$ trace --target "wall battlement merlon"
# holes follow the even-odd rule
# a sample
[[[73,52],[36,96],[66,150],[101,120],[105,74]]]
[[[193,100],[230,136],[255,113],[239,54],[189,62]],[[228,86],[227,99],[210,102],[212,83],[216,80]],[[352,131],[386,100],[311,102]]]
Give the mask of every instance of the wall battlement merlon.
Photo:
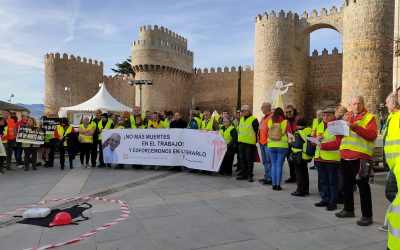
[[[193,57],[193,52],[189,50],[185,49],[180,46],[176,44],[175,44],[160,40],[153,39],[151,40],[136,40],[132,42],[132,49],[135,47],[137,47],[145,45],[150,45],[153,47],[151,48],[169,49],[174,50],[181,53],[185,54],[191,57]]]
[[[319,50],[314,50],[312,53],[311,58],[315,59],[320,57],[335,56],[342,56],[343,54],[338,52],[340,51],[335,47],[331,52],[330,54],[329,52],[325,47],[324,51],[323,49],[320,55],[318,51]]]
[[[110,75],[106,76],[107,75],[103,75],[103,81],[125,81],[130,79],[132,78],[126,75],[112,75],[114,76]]]
[[[332,6],[330,10],[329,11],[325,8],[324,8],[319,12],[315,9],[310,12],[304,11],[301,16],[297,13],[293,13],[290,11],[287,13],[282,10],[277,14],[275,11],[271,11],[271,13],[264,12],[263,14],[259,14],[256,18],[256,22],[264,20],[274,20],[278,19],[282,20],[284,19],[289,20],[293,20],[297,21],[300,19],[304,19],[315,18],[331,16],[339,14],[341,14],[343,10],[344,6],[342,6],[339,11],[336,6]]]
[[[200,69],[202,68],[197,68],[193,69],[193,73],[196,74],[206,74],[211,75],[209,74],[234,73],[238,73],[238,71],[239,67],[242,67],[242,72],[249,73],[249,72],[253,72],[253,70],[250,65],[245,66],[247,67],[239,66],[238,67],[232,66],[231,68],[227,67],[222,68],[218,66],[216,70],[214,67],[209,68],[211,69],[206,68]]]
[[[167,34],[173,38],[178,40],[186,44],[187,44],[187,39],[180,35],[162,26],[160,27],[157,25],[152,26],[150,25],[144,25],[140,27],[140,33],[145,32],[151,31],[154,32],[158,32]]]
[[[73,54],[69,55],[65,53],[63,53],[62,58],[59,52],[55,53],[47,53],[45,56],[45,60],[60,60],[66,62],[75,62],[88,64],[98,66],[103,67],[103,63],[104,62],[95,60],[89,59],[88,59],[85,57],[81,58],[80,56],[75,57]]]

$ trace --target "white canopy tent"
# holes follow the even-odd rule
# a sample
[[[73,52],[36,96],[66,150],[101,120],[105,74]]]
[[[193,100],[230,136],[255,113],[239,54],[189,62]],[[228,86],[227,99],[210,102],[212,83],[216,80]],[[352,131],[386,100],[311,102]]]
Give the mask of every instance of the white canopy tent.
[[[58,113],[59,117],[65,117],[68,111],[86,112],[90,111],[93,112],[99,109],[103,112],[113,111],[118,112],[128,111],[132,112],[132,108],[125,105],[119,102],[114,98],[113,98],[107,90],[104,83],[100,83],[100,89],[97,94],[87,101],[77,105],[69,107],[61,107]]]

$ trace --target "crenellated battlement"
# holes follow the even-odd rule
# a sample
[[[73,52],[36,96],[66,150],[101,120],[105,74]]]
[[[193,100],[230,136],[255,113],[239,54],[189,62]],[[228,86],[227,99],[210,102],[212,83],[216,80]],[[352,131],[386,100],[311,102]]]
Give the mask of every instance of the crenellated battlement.
[[[335,47],[330,54],[326,47],[321,53],[320,55],[317,49],[312,52],[311,59],[316,59],[322,57],[333,57],[342,56],[343,54],[338,52],[340,51]]]
[[[197,75],[198,74],[219,74],[234,73],[238,73],[238,68],[242,66],[237,67],[233,66],[231,68],[227,67],[222,68],[218,66],[216,70],[214,67],[209,68],[211,69],[205,68],[202,69],[198,68],[193,69],[193,73]],[[253,72],[253,68],[252,70],[251,66],[247,65],[246,67],[242,67],[242,72],[247,72],[245,73]]]
[[[150,40],[137,40],[132,42],[132,49],[139,48],[144,47],[142,48],[155,49],[169,49],[176,52],[186,55],[190,57],[193,57],[193,52],[187,49],[176,44],[170,43],[171,42],[156,39],[152,39]]]
[[[47,53],[45,56],[45,61],[59,60],[59,61],[68,63],[73,62],[75,62],[87,64],[96,66],[103,67],[103,63],[102,61],[98,62],[97,60],[88,59],[84,57],[83,59],[79,56],[75,57],[73,54],[69,55],[65,53],[61,57],[60,53],[56,52],[58,53]]]
[[[170,37],[175,39],[186,44],[187,44],[187,39],[180,35],[162,26],[159,29],[158,25],[150,26],[152,25],[143,25],[145,26],[141,26],[140,29],[139,28],[141,34],[143,33],[150,32],[154,31],[157,32],[170,36]]]

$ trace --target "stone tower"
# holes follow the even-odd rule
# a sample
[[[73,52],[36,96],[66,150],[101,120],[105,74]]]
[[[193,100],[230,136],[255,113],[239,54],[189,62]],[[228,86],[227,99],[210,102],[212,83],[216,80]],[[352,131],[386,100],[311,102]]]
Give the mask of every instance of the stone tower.
[[[98,83],[103,82],[103,62],[88,60],[85,58],[70,56],[64,53],[61,59],[59,52],[55,54],[51,53],[45,55],[45,114],[57,114],[60,107],[65,107],[83,102],[92,97],[99,90]],[[71,91],[65,92],[65,87],[71,88]]]
[[[349,103],[352,96],[360,94],[364,96],[367,108],[376,114],[379,103],[384,102],[386,96],[392,91],[393,53],[394,21],[394,12],[395,0],[347,0],[344,11],[343,22],[343,69],[342,102],[345,106]]]
[[[138,86],[135,87],[136,98],[136,105],[140,106],[140,94],[142,94],[142,107],[143,111],[148,110],[176,110],[186,114],[191,105],[191,96],[192,90],[189,81],[193,71],[193,53],[187,49],[187,40],[179,35],[163,27],[153,26],[141,26],[140,31],[139,40],[132,43],[132,65],[136,73],[135,80],[152,80],[153,85],[143,85],[141,92]]]

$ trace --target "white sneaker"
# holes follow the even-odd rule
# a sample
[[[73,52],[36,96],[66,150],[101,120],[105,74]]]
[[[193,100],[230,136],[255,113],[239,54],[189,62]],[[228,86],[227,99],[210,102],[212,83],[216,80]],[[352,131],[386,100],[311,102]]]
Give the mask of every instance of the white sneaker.
[[[388,232],[388,226],[386,225],[381,225],[379,228],[379,230],[384,232]]]
[[[17,168],[20,169],[24,168],[24,165],[17,165]]]

